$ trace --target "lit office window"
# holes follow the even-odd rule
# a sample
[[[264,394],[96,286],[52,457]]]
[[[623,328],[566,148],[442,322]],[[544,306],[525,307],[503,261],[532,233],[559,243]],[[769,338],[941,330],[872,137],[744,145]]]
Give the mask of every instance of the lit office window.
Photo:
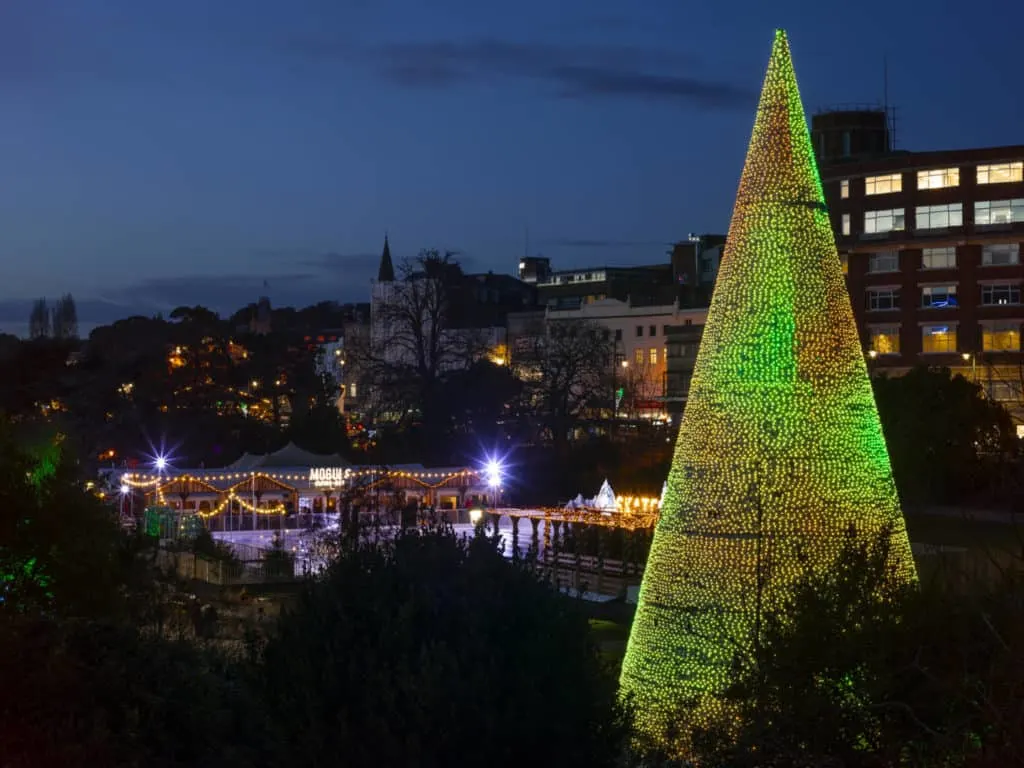
[[[871,326],[869,330],[870,332],[870,348],[880,355],[895,355],[900,353],[900,325],[888,325],[886,326]]]
[[[840,180],[840,191],[842,199],[847,199],[849,196],[849,180]]]
[[[922,269],[948,269],[956,267],[956,251],[955,247],[937,247],[935,248],[924,248],[922,252]]]
[[[915,225],[917,229],[930,229],[954,227],[958,227],[963,225],[962,203],[955,203],[946,205],[918,206],[915,210]]]
[[[917,172],[917,185],[919,190],[938,189],[959,186],[960,180],[959,168],[947,168],[943,169],[936,169],[921,171]]]
[[[656,365],[658,362],[658,348],[650,348],[649,353],[649,361],[651,365]]]
[[[865,195],[871,195],[888,194],[902,191],[902,174],[897,173],[883,175],[866,177],[865,182]]]
[[[922,352],[926,354],[948,353],[957,352],[957,330],[955,326],[949,325],[922,325],[921,329],[922,335]]]
[[[977,184],[991,184],[1017,182],[1024,180],[1024,161],[1017,161],[1008,163],[981,165],[977,166]]]
[[[1020,321],[988,321],[983,324],[982,331],[982,345],[984,351],[1020,351],[1020,331],[1021,325]]]
[[[921,305],[922,308],[954,308],[958,306],[957,301],[957,285],[943,285],[941,286],[926,286],[922,288]]]
[[[851,235],[851,215],[845,212],[842,216],[842,235],[847,236]]]
[[[989,201],[979,201],[975,203],[975,225],[1009,224],[1013,223],[1024,222],[1024,199],[1015,199],[1011,200]]]
[[[901,231],[905,229],[905,212],[903,208],[883,210],[865,211],[864,232],[870,234],[883,233],[893,231]]]

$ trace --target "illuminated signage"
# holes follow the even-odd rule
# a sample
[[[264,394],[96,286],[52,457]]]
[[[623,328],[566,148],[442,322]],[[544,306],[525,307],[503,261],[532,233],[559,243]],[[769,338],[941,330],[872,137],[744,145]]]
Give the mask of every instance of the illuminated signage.
[[[332,467],[326,467],[324,468],[310,468],[309,473],[309,486],[319,488],[333,488],[346,484],[350,477],[352,472],[350,468]]]

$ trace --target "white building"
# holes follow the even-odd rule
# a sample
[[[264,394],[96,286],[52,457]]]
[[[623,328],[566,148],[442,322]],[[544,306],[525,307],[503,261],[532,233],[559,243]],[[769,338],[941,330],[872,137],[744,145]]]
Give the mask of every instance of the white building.
[[[606,339],[614,353],[612,362],[616,368],[616,375],[633,398],[628,411],[654,417],[664,413],[664,400],[666,392],[666,338],[669,326],[704,325],[708,308],[681,308],[678,302],[665,305],[633,305],[630,300],[624,301],[606,298],[584,304],[574,309],[559,309],[551,307],[531,315],[530,320],[541,320],[547,327],[560,322],[580,322],[591,323],[605,329]]]

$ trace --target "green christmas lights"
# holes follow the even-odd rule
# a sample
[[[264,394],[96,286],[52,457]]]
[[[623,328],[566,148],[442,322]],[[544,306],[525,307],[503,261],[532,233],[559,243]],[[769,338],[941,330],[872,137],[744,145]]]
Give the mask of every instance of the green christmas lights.
[[[894,566],[908,579],[914,578],[914,566],[884,440],[829,220],[784,31],[776,34],[728,236],[669,476],[663,508],[650,552],[621,677],[622,692],[633,696],[640,732],[662,743],[711,711],[715,694],[724,689],[736,650],[752,647],[758,617],[778,607],[805,568],[826,569],[833,563],[851,524],[866,535],[892,526]],[[682,708],[693,701],[703,702],[682,721]]]

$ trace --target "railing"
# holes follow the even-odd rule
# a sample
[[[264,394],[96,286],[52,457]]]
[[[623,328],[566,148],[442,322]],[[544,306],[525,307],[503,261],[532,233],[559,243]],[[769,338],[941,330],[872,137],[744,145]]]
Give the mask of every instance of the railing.
[[[188,552],[174,552],[166,550],[159,550],[157,561],[159,567],[182,579],[200,581],[218,586],[247,584],[280,583],[294,581],[296,577],[294,565],[283,570],[281,563],[251,562],[238,562],[215,560]]]

